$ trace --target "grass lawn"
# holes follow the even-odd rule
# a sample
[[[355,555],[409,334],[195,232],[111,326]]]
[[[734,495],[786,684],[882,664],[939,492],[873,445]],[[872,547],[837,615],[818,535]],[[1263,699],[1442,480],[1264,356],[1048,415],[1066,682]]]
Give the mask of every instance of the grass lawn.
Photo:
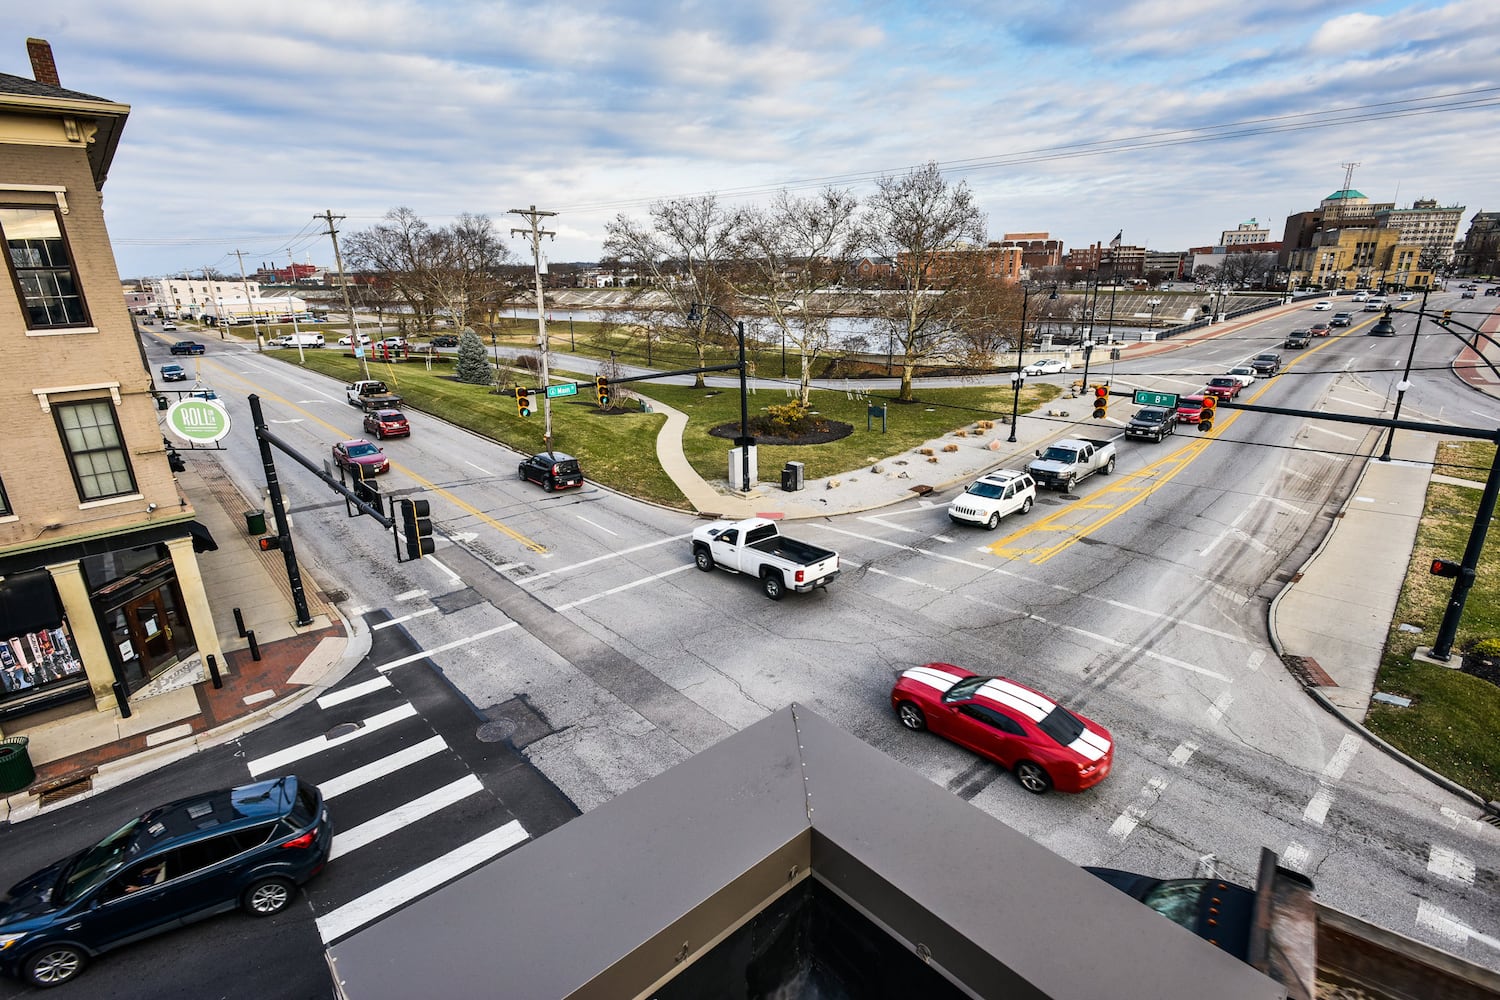
[[[1435,482],[1430,485],[1405,584],[1397,605],[1375,689],[1414,699],[1410,709],[1372,703],[1366,724],[1370,729],[1417,760],[1491,801],[1500,799],[1500,687],[1457,670],[1411,659],[1414,648],[1433,645],[1455,581],[1430,575],[1429,568],[1432,558],[1461,559],[1476,514],[1480,490]],[[1453,650],[1453,665],[1472,641],[1500,636],[1500,535],[1492,526],[1463,612]],[[1483,482],[1494,455],[1494,445],[1482,442],[1443,443],[1438,452],[1435,473]],[[1402,623],[1420,627],[1420,633],[1399,631]]]

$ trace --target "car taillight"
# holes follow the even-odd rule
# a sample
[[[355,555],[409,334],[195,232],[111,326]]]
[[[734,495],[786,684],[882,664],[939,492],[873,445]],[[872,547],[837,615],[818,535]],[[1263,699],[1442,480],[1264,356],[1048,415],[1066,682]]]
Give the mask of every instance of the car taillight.
[[[550,471],[551,475],[556,476],[559,474],[559,465],[553,465]]]
[[[313,846],[315,839],[315,831],[310,831],[304,834],[282,844],[281,847],[291,849],[305,849]]]
[[[795,574],[795,582],[800,583],[805,581],[805,571],[798,569]]]

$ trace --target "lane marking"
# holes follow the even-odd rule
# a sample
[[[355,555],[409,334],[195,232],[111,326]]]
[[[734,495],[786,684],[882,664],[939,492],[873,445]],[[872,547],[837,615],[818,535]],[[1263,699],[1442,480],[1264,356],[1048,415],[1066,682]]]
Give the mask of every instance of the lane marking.
[[[404,592],[395,596],[392,600],[402,602],[416,599],[427,595],[427,591],[422,589],[417,589]]]
[[[624,549],[612,551],[606,554],[571,564],[565,567],[531,575],[515,582],[524,585],[528,585],[533,582],[560,573],[570,573],[582,568],[605,560],[617,558],[654,547],[692,538],[690,533],[670,537]],[[523,564],[511,564],[518,567]]]
[[[1500,950],[1500,939],[1478,932],[1436,905],[1423,900],[1419,902],[1416,924],[1458,944],[1465,944],[1472,940],[1496,950]]]
[[[426,740],[364,765],[337,777],[318,783],[318,787],[326,799],[348,792],[447,749],[447,744],[441,736],[433,736]]]
[[[1198,748],[1197,744],[1185,741],[1177,746],[1170,755],[1169,760],[1173,765],[1181,767],[1185,765],[1191,758]]]
[[[617,533],[606,528],[587,518],[585,518],[580,515],[576,515],[578,519],[591,526],[614,537],[619,537]]]
[[[485,476],[489,477],[493,477],[493,473],[465,459],[465,463],[478,471]]]
[[[324,710],[357,699],[380,689],[392,687],[388,679],[382,675],[341,690],[332,692],[317,699],[318,706]]]
[[[1346,735],[1342,739],[1339,746],[1325,767],[1323,772],[1326,779],[1333,783],[1341,779],[1360,748],[1362,742],[1352,735]]]
[[[518,819],[513,821],[435,860],[389,882],[317,919],[318,930],[326,945],[418,897],[482,865],[529,838]]]
[[[1478,833],[1484,826],[1483,822],[1478,819],[1461,814],[1447,806],[1442,806],[1440,812],[1455,828],[1464,830],[1471,833]]]
[[[1317,424],[1306,424],[1308,430],[1315,430],[1333,437],[1348,441],[1354,441],[1359,440],[1359,438],[1329,429]]]
[[[376,671],[383,674],[398,667],[481,640],[516,627],[518,623],[511,621],[500,626],[426,650],[422,650],[399,659],[376,667]]]
[[[1333,795],[1329,789],[1320,787],[1309,802],[1303,813],[1304,820],[1320,827],[1324,824],[1327,813],[1333,801]]]
[[[1108,833],[1122,841],[1128,838],[1138,824],[1155,806],[1170,783],[1168,779],[1155,775],[1147,783],[1111,826]]]
[[[1108,831],[1110,835],[1122,841],[1126,840],[1137,825],[1137,820],[1126,814],[1121,814],[1112,824]]]
[[[887,522],[880,515],[866,515],[858,518],[858,520],[865,521],[893,531],[903,532],[911,534],[922,534],[919,530]]]
[[[471,773],[449,784],[403,804],[364,823],[339,833],[335,838],[329,856],[331,861],[431,815],[484,789],[478,778]]]
[[[462,578],[456,573],[434,558],[429,556],[425,559],[449,577],[452,582],[457,583],[462,582]]]
[[[1475,881],[1475,865],[1471,860],[1454,850],[1434,844],[1430,845],[1429,858],[1427,868],[1431,872],[1445,878],[1472,886]]]
[[[279,769],[287,765],[349,742],[417,715],[416,708],[408,703],[364,720],[357,729],[333,738],[321,735],[268,755],[246,762],[250,775],[254,777]]]
[[[1292,870],[1305,874],[1307,864],[1310,858],[1310,852],[1308,848],[1293,840],[1288,845],[1282,855],[1282,864]]]
[[[1232,692],[1226,690],[1205,710],[1215,724],[1222,720],[1233,700]]]
[[[559,612],[570,610],[602,598],[606,597],[692,569],[696,569],[696,563],[677,567],[606,590],[574,601],[559,605],[554,609]]]
[[[419,617],[439,612],[437,607],[433,606],[408,614],[377,623],[372,626],[372,631],[377,631],[403,623]]]

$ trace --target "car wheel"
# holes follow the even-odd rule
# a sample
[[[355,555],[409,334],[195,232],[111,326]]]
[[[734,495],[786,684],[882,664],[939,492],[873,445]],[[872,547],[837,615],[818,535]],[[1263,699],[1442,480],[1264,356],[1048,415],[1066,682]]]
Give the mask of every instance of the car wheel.
[[[242,905],[246,912],[253,916],[260,917],[272,916],[282,911],[289,905],[295,890],[293,884],[284,878],[272,877],[258,880],[250,885],[242,895]]]
[[[897,708],[898,719],[903,726],[912,731],[921,731],[926,728],[925,717],[920,708],[911,702],[901,701]]]
[[[527,481],[526,470],[526,466],[523,464],[518,467],[518,478],[522,481]]]
[[[1025,790],[1037,795],[1044,794],[1052,787],[1051,779],[1040,766],[1030,760],[1023,760],[1016,765],[1014,773],[1018,781]]]
[[[547,476],[543,478],[541,485],[544,491],[549,493],[553,491],[555,487],[552,477]]]
[[[778,601],[782,598],[784,591],[784,583],[779,573],[769,572],[762,578],[763,590],[767,597],[774,601]]]
[[[1023,515],[1029,512],[1033,505],[1033,497],[1027,496],[1023,501],[1019,511]]]
[[[32,985],[41,988],[49,988],[59,986],[74,979],[83,969],[87,960],[85,953],[79,948],[71,945],[57,944],[42,949],[27,958],[22,967],[24,979]]]
[[[710,572],[714,569],[715,563],[710,551],[707,547],[700,547],[694,550],[695,563],[700,570],[706,572]]]
[[[992,531],[996,529],[1000,522],[1000,517],[997,511],[996,513],[992,513],[985,525],[986,529]]]
[[[1077,482],[1077,477],[1074,475],[1069,475],[1065,481],[1064,486],[1064,493],[1071,493],[1076,486]]]
[[[1114,470],[1116,462],[1115,458],[1111,457],[1106,464],[1102,472],[1106,475],[1112,474]]]

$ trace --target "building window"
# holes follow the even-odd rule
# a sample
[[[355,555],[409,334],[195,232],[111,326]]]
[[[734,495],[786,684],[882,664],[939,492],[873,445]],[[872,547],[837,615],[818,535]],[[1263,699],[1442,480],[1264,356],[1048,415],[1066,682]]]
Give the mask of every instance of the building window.
[[[0,516],[9,516],[14,513],[9,504],[8,498],[4,488],[3,480],[0,480]]]
[[[5,238],[10,265],[19,296],[27,311],[29,328],[36,329],[88,325],[86,309],[55,208],[0,208],[0,228]]]
[[[68,455],[79,495],[84,502],[134,493],[136,489],[121,435],[111,403],[107,399],[77,403],[53,404],[61,436]]]

